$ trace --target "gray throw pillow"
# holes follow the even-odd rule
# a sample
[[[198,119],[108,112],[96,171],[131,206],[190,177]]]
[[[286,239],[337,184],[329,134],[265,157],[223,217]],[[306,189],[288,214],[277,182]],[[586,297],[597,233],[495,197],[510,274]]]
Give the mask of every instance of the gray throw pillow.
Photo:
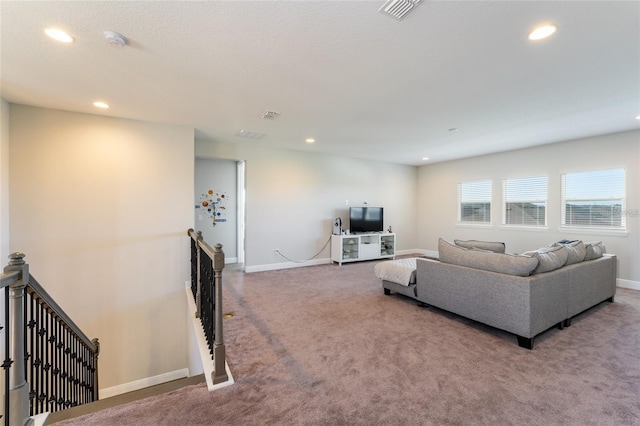
[[[529,276],[538,264],[538,260],[529,256],[516,255],[497,253],[491,251],[479,249],[467,249],[450,243],[440,238],[438,244],[440,262],[500,273],[519,276]]]
[[[525,255],[538,259],[539,262],[537,267],[532,273],[535,274],[552,271],[563,267],[567,261],[568,257],[567,248],[562,245],[555,247],[547,247],[536,250],[523,253]]]
[[[586,254],[586,248],[584,242],[579,240],[574,242],[566,243],[562,243],[560,242],[551,244],[551,247],[555,247],[562,246],[566,247],[568,255],[566,265],[582,262],[585,258]]]
[[[591,260],[596,259],[602,257],[605,252],[606,254],[606,249],[602,242],[598,240],[598,242],[585,243],[586,254],[584,260]]]
[[[483,250],[488,250],[497,253],[505,253],[505,242],[496,242],[473,240],[461,240],[455,239],[454,241],[455,245],[469,249],[476,248]]]

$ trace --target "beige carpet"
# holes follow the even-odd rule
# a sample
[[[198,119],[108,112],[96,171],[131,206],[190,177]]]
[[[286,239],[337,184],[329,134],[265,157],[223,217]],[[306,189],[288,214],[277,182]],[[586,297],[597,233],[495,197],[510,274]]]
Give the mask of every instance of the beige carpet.
[[[340,266],[330,265],[248,274],[225,269],[224,311],[236,315],[224,321],[227,359],[237,384],[211,393],[201,384],[59,423],[59,425],[640,425],[640,291],[619,289],[614,304],[604,303],[575,318],[570,328],[550,330],[536,339],[534,351],[518,348],[515,336],[433,308],[420,308],[410,299],[397,295],[385,296],[373,272],[375,261]]]

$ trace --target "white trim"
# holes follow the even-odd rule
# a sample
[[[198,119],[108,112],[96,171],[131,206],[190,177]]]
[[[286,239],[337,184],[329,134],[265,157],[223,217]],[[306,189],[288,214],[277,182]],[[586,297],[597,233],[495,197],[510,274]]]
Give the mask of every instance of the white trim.
[[[50,412],[47,412],[39,414],[30,417],[33,421],[32,426],[43,426],[46,424],[48,416],[49,416]]]
[[[605,235],[623,237],[629,237],[629,232],[622,230],[609,229],[601,228],[589,228],[571,227],[561,226],[558,230],[559,232],[564,233],[591,234],[589,235]]]
[[[225,265],[229,264],[233,264],[238,263],[238,258],[236,257],[226,257],[225,255]]]
[[[102,389],[99,390],[99,398],[103,399],[129,392],[168,382],[171,381],[189,377],[189,371],[187,367],[183,369],[174,371],[142,379],[108,388]]]
[[[196,311],[196,307],[189,281],[184,284],[189,307],[190,316],[192,320],[192,324],[198,346],[201,362],[202,360],[203,373],[207,383],[207,387],[209,391],[215,390],[235,384],[235,382],[225,359],[225,369],[228,377],[227,381],[213,385],[213,379],[214,363],[212,359],[201,322],[195,315]]]
[[[637,290],[640,290],[640,281],[635,281],[623,279],[618,278],[616,284],[617,287],[622,288]]]

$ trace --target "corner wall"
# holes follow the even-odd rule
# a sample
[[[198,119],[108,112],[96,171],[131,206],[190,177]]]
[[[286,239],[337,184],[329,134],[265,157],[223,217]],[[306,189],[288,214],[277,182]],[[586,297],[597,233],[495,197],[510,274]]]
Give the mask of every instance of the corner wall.
[[[31,272],[90,338],[99,337],[100,345],[100,389],[111,388],[184,369],[188,364],[187,320],[184,285],[189,279],[189,239],[186,232],[193,224],[194,129],[16,105],[12,105],[10,124],[10,212],[11,250],[25,252]]]
[[[10,122],[10,106],[4,99],[0,98],[0,268],[5,266],[8,262],[9,248],[9,164]]]
[[[637,258],[640,251],[640,216],[627,217],[628,235],[615,235],[585,231],[567,232],[560,231],[560,188],[561,174],[566,172],[625,167],[627,175],[627,210],[640,210],[640,131],[632,131],[553,144],[490,155],[422,166],[419,170],[419,246],[429,250],[437,250],[437,242],[439,237],[449,240],[457,239],[472,239],[504,241],[509,252],[521,252],[537,248],[565,238],[589,241],[603,240],[608,252],[616,254],[619,260],[618,270],[619,282],[631,281],[627,285],[632,287],[640,282],[640,263]],[[501,180],[510,177],[522,177],[548,175],[548,226],[546,230],[511,229],[501,226]],[[485,228],[457,225],[457,183],[465,181],[485,180],[490,178],[493,182],[492,215],[493,226]]]
[[[0,272],[8,264],[9,246],[9,130],[10,106],[4,99],[0,98]],[[4,328],[5,309],[4,296],[0,302],[0,323]],[[0,393],[0,412],[4,413],[4,385]],[[0,341],[0,354],[5,354],[5,340],[3,335]],[[0,368],[0,383],[4,383],[5,377],[5,370]]]
[[[248,271],[271,269],[296,265],[279,256],[273,251],[278,250],[293,260],[307,260],[319,252],[317,259],[328,263],[330,256],[330,244],[323,248],[331,236],[334,217],[342,217],[344,228],[348,228],[348,201],[350,206],[361,206],[365,200],[371,206],[381,206],[385,208],[384,215],[385,230],[390,224],[397,234],[399,251],[417,249],[416,229],[417,223],[416,207],[417,167],[370,161],[299,151],[263,148],[250,143],[226,144],[196,140],[196,156],[206,158],[223,158],[237,160],[246,160],[246,213],[245,266]]]

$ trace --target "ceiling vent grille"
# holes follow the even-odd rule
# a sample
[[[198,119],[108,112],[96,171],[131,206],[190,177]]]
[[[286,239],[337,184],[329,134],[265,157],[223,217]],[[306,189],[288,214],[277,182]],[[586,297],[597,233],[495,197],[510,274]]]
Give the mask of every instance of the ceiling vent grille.
[[[263,133],[246,130],[241,130],[235,135],[237,136],[250,139],[260,139],[267,135]]]
[[[382,13],[395,19],[400,20],[413,9],[423,1],[421,0],[389,0],[378,10]]]
[[[271,111],[267,111],[269,110],[265,111],[264,111],[260,117],[261,119],[272,120],[273,120],[279,116],[280,114],[279,112]]]

